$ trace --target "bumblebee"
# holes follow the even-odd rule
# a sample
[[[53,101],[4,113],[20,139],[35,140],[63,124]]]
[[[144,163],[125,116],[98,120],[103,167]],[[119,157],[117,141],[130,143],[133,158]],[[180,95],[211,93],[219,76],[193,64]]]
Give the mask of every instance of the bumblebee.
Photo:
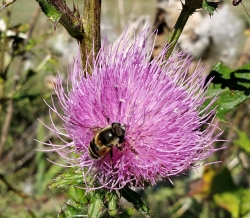
[[[103,157],[109,152],[112,152],[112,147],[116,146],[116,147],[121,150],[121,145],[124,141],[125,135],[125,126],[117,122],[115,122],[110,125],[103,128],[95,134],[93,138],[90,142],[89,148],[88,149],[90,157],[94,159],[99,159]],[[111,153],[111,157],[112,155],[112,153]]]

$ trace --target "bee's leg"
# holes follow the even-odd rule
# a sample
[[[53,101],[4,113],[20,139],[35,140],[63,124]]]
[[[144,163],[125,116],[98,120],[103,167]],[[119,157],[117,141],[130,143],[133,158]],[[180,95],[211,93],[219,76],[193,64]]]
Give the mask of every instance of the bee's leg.
[[[112,162],[113,153],[113,149],[111,149],[110,152],[110,164],[112,167],[113,172],[114,171],[113,160]]]
[[[111,149],[110,152],[110,159],[112,159],[113,155],[113,149]]]
[[[124,144],[123,143],[119,143],[115,146],[121,151],[122,151],[124,147]]]

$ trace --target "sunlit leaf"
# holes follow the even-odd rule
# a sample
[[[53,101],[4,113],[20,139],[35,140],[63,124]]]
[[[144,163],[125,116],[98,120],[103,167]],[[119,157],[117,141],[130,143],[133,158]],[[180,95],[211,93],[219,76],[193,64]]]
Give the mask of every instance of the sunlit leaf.
[[[74,186],[70,186],[68,190],[68,195],[69,193],[70,198],[74,199],[75,202],[80,203],[86,203],[86,205],[89,201],[88,198],[89,197],[85,198],[86,194],[85,196],[85,190],[83,189],[78,188]]]
[[[233,217],[238,217],[239,211],[239,202],[238,193],[236,192],[225,192],[223,193],[214,195],[214,200],[216,204],[225,209],[231,213]]]
[[[207,82],[211,78],[213,78],[212,82],[209,87],[208,92],[208,96],[215,96],[219,94],[219,99],[215,102],[214,107],[217,107],[216,111],[216,115],[221,121],[227,122],[225,116],[229,112],[245,101],[250,97],[250,63],[244,66],[235,70],[231,69],[219,62],[215,66],[207,78]],[[206,101],[203,106],[204,107],[210,103],[210,101]]]
[[[118,200],[119,202],[118,196],[115,191],[111,191],[113,192],[107,192],[106,195],[107,200],[108,204],[108,211],[111,217],[112,216],[116,216],[118,213]]]
[[[95,191],[93,195],[92,196],[91,201],[88,207],[88,217],[93,217],[97,218],[101,216],[106,209],[105,210],[103,200],[104,198],[103,193],[100,191]]]
[[[86,217],[87,215],[86,216],[87,211],[87,207],[85,207],[74,205],[67,203],[65,203],[65,205],[62,209],[58,216],[58,217],[62,218],[77,217]]]
[[[52,188],[66,188],[72,185],[83,185],[83,176],[81,171],[73,171],[74,170],[64,173],[61,174],[55,178],[53,183],[48,187]]]
[[[240,201],[240,214],[242,217],[247,216],[245,217],[249,217],[250,213],[250,200],[249,202],[250,196],[250,190],[248,189],[243,189]]]
[[[250,210],[250,201],[249,203],[250,195],[250,190],[238,188],[237,190],[230,192],[224,192],[220,194],[217,194],[214,196],[214,200],[217,205],[225,209],[230,212],[233,218],[237,218],[239,217],[244,218],[248,217],[247,214],[249,214]]]

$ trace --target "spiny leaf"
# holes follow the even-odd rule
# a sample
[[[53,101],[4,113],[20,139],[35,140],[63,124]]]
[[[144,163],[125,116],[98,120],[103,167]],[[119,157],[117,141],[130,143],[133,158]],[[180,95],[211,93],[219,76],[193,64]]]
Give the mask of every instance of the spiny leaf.
[[[50,20],[53,22],[54,26],[54,29],[62,16],[62,13],[58,12],[60,11],[58,10],[49,3],[48,2],[47,0],[36,0],[39,4],[41,8],[44,13],[49,19]]]
[[[65,188],[72,185],[83,185],[83,176],[81,171],[71,171],[73,172],[68,172],[60,174],[60,175],[55,178],[53,183],[48,187],[50,188]]]
[[[87,211],[87,206],[83,205],[79,204],[81,205],[76,204],[72,205],[72,204],[65,203],[65,205],[60,212],[58,216],[58,217],[62,218],[79,217],[86,217]]]
[[[218,6],[221,2],[209,2],[205,0],[203,0],[202,7],[209,15],[213,15],[214,11],[216,10]]]
[[[136,192],[132,190],[127,186],[126,185],[123,189],[119,190],[119,191],[124,198],[129,202],[131,202],[134,206],[134,208],[141,212],[145,217],[151,217],[150,209],[147,207],[146,203],[142,200],[141,195]]]
[[[38,0],[36,0],[39,4],[42,10],[48,18],[52,21],[54,25],[55,30],[58,23],[59,22],[63,25],[69,34],[74,38],[78,40],[82,40],[84,37],[83,25],[82,20],[80,16],[79,10],[74,7],[73,11],[67,6],[66,1]]]
[[[103,214],[106,209],[104,207],[103,201],[104,197],[102,192],[100,191],[95,191],[92,196],[91,201],[88,208],[88,217],[98,218],[99,217]]]
[[[211,78],[213,78],[212,82],[209,87],[207,95],[213,97],[217,95],[219,96],[219,98],[212,107],[217,107],[216,111],[216,115],[221,121],[227,122],[225,116],[229,112],[245,101],[250,97],[250,63],[244,66],[235,70],[231,69],[219,62],[215,66],[208,76],[207,81]],[[210,99],[204,102],[203,108],[210,103]]]
[[[78,203],[88,204],[89,202],[89,198],[86,194],[86,190],[78,188],[74,186],[70,186],[68,190],[68,194],[70,198],[74,199],[75,202]]]
[[[118,212],[118,200],[119,202],[118,196],[115,191],[111,191],[113,192],[107,192],[106,194],[108,205],[108,211],[110,216],[116,216]]]

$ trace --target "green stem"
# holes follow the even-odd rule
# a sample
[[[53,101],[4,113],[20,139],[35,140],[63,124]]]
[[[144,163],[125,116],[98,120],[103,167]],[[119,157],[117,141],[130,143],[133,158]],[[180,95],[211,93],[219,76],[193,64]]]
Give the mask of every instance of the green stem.
[[[84,36],[82,40],[79,41],[80,45],[82,62],[83,63],[83,67],[87,67],[87,71],[90,75],[92,74],[90,68],[92,67],[90,66],[86,66],[86,63],[88,58],[88,63],[92,63],[99,51],[101,46],[100,22],[101,16],[101,0],[84,0],[83,21]]]
[[[176,45],[181,34],[183,30],[190,15],[192,15],[195,11],[196,9],[201,8],[202,1],[198,0],[192,1],[194,0],[188,0],[190,1],[185,1],[185,4],[182,3],[182,9],[177,21],[168,39],[168,43],[170,46],[166,55],[166,58],[169,58],[173,50]]]
[[[55,29],[59,21],[63,25],[68,32],[71,37],[75,38],[78,42],[80,46],[81,56],[83,67],[87,69],[88,74],[92,74],[91,70],[93,61],[98,53],[101,46],[100,22],[101,14],[101,0],[84,0],[83,17],[81,18],[78,8],[74,6],[72,11],[67,5],[65,0],[36,0],[39,4],[42,10],[49,19],[53,22]]]

